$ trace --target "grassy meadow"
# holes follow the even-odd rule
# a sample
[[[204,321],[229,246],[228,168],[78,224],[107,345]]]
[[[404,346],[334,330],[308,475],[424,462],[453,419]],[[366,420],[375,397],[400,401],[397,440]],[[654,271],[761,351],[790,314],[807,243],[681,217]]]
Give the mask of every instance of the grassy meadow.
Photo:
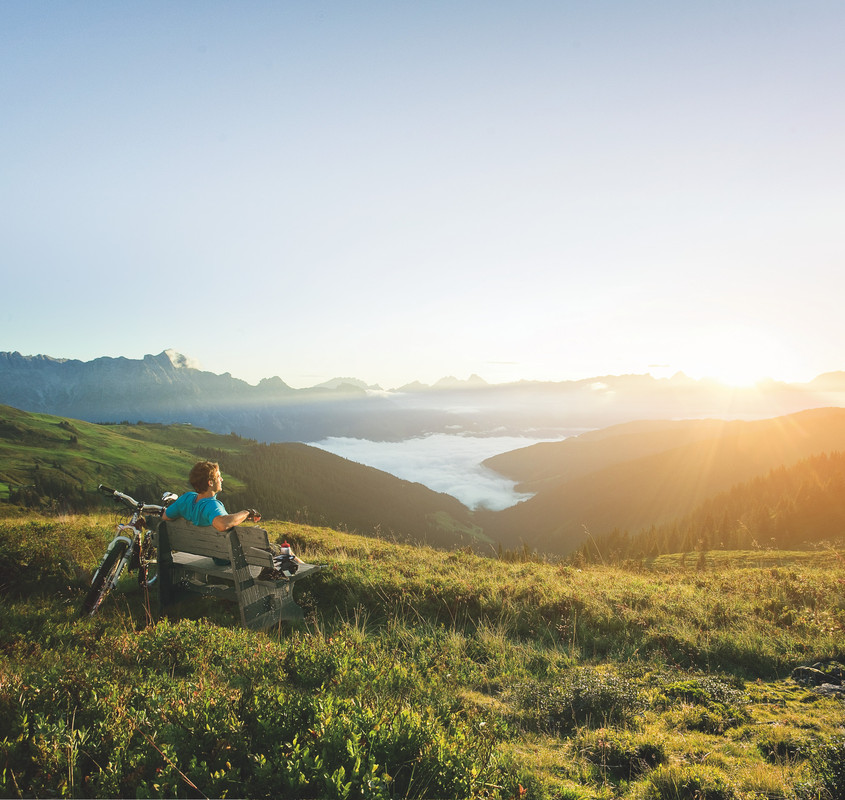
[[[464,551],[446,552],[301,525],[267,522],[271,540],[287,538],[304,560],[328,565],[322,573],[298,585],[297,598],[306,611],[306,624],[260,633],[240,629],[236,607],[210,598],[196,598],[160,618],[155,597],[145,597],[130,574],[94,619],[78,618],[87,573],[96,566],[118,515],[43,516],[5,506],[0,519],[0,797],[120,797],[519,798],[693,800],[845,798],[844,703],[791,679],[795,666],[845,660],[845,564],[841,551],[708,553],[701,557],[668,556],[626,567],[480,557]]]

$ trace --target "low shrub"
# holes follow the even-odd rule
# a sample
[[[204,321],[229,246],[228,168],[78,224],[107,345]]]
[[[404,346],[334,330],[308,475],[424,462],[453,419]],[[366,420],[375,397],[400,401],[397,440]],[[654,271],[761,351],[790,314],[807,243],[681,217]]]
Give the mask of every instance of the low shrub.
[[[654,741],[642,736],[614,729],[601,728],[596,730],[581,732],[576,741],[576,747],[580,755],[599,770],[603,779],[618,780],[633,780],[667,761],[665,745],[662,741]]]
[[[35,586],[42,592],[53,592],[63,589],[76,581],[76,566],[69,554],[63,529],[58,523],[31,520],[18,531],[18,536],[0,535],[0,593],[7,596],[27,596]]]
[[[715,675],[705,675],[681,681],[671,681],[663,687],[663,694],[672,700],[677,699],[690,703],[701,705],[709,705],[715,702],[723,704],[740,704],[746,702],[747,698],[740,681],[736,679]]]
[[[712,768],[706,768],[696,765],[663,765],[654,770],[648,777],[642,800],[734,800],[736,793],[723,776]]]
[[[354,661],[349,643],[345,640],[327,639],[320,637],[295,638],[290,641],[283,660],[284,668],[289,683],[302,689],[315,690],[328,685],[349,668]]]
[[[681,717],[681,726],[686,729],[716,735],[724,734],[728,730],[739,726],[747,722],[749,718],[747,713],[743,710],[736,710],[731,707],[720,704],[714,704],[708,708],[696,707],[684,710]]]
[[[412,662],[374,640],[363,644],[341,632],[333,637],[301,635],[277,642],[252,632],[182,621],[174,624],[163,622],[139,632],[106,635],[96,646],[96,658],[86,649],[67,649],[62,657],[47,650],[17,665],[0,662],[0,714],[6,723],[0,747],[0,796],[69,796],[92,797],[142,796],[337,797],[469,797],[489,794],[487,787],[498,787],[492,796],[517,796],[520,783],[514,764],[501,757],[499,747],[507,733],[498,720],[460,710],[446,685],[428,682]],[[92,625],[79,623],[81,633]],[[362,675],[368,684],[361,693]]]
[[[684,706],[681,717],[681,725],[687,729],[712,734],[721,734],[748,721],[749,717],[747,710],[748,699],[740,680],[714,675],[703,675],[679,681],[671,681],[662,687],[657,705],[667,707],[680,703]]]
[[[806,737],[796,735],[794,729],[781,725],[773,725],[761,731],[757,737],[756,744],[758,749],[765,759],[771,763],[778,764],[790,759],[798,759],[803,758],[808,746]]]
[[[845,737],[837,737],[830,740],[817,742],[809,748],[807,753],[809,765],[817,786],[823,789],[827,793],[824,800],[845,800]]]
[[[531,681],[517,686],[514,691],[515,704],[523,714],[522,722],[530,727],[558,732],[567,732],[579,726],[598,727],[614,724],[624,724],[631,720],[642,705],[635,684],[612,670],[582,667],[569,670],[558,683]]]

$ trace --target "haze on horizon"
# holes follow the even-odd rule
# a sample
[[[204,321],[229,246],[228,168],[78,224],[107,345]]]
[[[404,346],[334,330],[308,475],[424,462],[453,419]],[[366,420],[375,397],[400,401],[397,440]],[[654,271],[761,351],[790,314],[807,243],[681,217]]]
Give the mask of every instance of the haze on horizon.
[[[830,1],[680,4],[657,0],[640,4],[555,2],[429,4],[224,2],[60,4],[37,0],[10,0],[1,5],[0,94],[5,114],[0,222],[4,245],[4,318],[0,326],[0,350],[88,360],[104,355],[138,358],[173,347],[211,370],[255,382],[275,374],[297,389],[346,375],[388,388],[476,373],[491,383],[647,372],[664,378],[678,371],[743,383],[762,377],[801,382],[844,367],[845,321],[834,300],[844,294],[845,64],[840,43],[845,6]]]

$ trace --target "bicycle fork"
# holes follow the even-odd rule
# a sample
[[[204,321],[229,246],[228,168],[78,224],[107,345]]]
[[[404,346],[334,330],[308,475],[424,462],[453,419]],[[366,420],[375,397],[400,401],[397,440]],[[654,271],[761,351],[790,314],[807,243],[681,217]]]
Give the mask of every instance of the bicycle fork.
[[[100,571],[111,553],[118,544],[122,542],[126,544],[126,548],[117,569],[113,572],[113,576],[107,589],[110,591],[116,585],[124,570],[130,561],[134,550],[135,532],[134,526],[126,524],[119,524],[117,534],[109,544],[97,569],[93,575],[91,583],[94,584]],[[120,535],[127,529],[132,531],[132,536]]]

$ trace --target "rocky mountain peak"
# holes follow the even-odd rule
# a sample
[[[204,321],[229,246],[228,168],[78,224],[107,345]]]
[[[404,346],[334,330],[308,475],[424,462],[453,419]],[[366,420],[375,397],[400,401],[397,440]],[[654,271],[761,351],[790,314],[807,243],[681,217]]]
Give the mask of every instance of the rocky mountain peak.
[[[201,364],[196,360],[188,357],[172,349],[166,349],[156,358],[166,357],[174,368],[181,368],[201,370]]]

